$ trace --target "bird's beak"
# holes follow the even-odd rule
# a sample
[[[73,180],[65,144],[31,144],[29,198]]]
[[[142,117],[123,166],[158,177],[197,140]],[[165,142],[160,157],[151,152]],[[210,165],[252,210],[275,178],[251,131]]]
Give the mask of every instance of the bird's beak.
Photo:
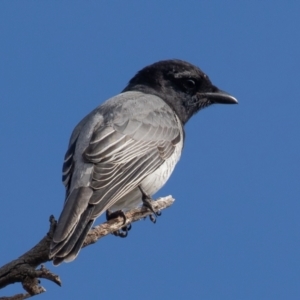
[[[213,92],[209,92],[205,93],[205,95],[209,101],[213,102],[211,103],[228,104],[238,104],[238,100],[237,99],[226,92],[218,89],[215,89],[217,90]]]

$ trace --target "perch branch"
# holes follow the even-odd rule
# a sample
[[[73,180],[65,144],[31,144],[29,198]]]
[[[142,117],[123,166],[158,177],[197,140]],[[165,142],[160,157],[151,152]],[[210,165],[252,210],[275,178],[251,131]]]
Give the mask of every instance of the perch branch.
[[[19,294],[9,297],[0,297],[0,300],[21,300],[29,298],[34,295],[40,294],[46,291],[40,284],[39,278],[45,278],[61,286],[61,281],[58,275],[51,272],[42,265],[42,264],[52,260],[49,257],[49,250],[56,224],[56,221],[52,215],[50,218],[50,229],[46,235],[38,244],[21,256],[5,265],[0,268],[0,289],[1,289],[10,284],[20,282],[27,293],[23,294]],[[142,219],[152,214],[153,213],[146,208],[143,207],[131,210],[126,213],[126,224],[123,223],[124,220],[120,217],[114,219],[106,222],[91,229],[88,234],[82,247],[82,248],[95,243],[101,238],[115,231],[120,229],[124,226]],[[154,210],[157,211],[167,208],[173,204],[174,200],[170,195],[166,197],[160,198],[153,203]],[[39,269],[36,268],[41,265]]]

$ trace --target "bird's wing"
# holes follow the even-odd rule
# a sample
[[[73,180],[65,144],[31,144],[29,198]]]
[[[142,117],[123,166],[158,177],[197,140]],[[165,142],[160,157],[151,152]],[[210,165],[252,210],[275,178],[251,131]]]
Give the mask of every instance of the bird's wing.
[[[96,205],[95,213],[100,214],[105,210],[109,208],[130,191],[137,187],[142,180],[157,169],[160,166],[173,154],[176,144],[180,142],[181,137],[181,125],[175,114],[166,103],[159,98],[154,96],[141,94],[140,98],[127,101],[122,106],[115,109],[116,113],[110,122],[101,126],[94,131],[89,145],[84,154],[85,159],[94,164],[93,174],[90,185],[95,191],[89,202],[91,204]]]
[[[120,199],[139,185],[143,179],[160,167],[174,152],[176,145],[182,141],[182,126],[178,118],[170,107],[160,98],[138,92],[126,92],[109,100],[91,113],[80,129],[75,129],[79,134],[73,134],[66,154],[63,169],[63,178],[67,192],[67,198],[53,238],[52,249],[52,255],[58,252],[63,257],[74,247],[75,243],[79,244],[83,242],[84,236],[82,232],[90,224],[90,220],[94,219],[112,206]]]
[[[179,125],[173,112],[169,109],[163,109],[166,107],[160,107],[156,108],[152,111],[148,111],[146,106],[144,109],[129,117],[122,117],[122,122],[115,122],[109,126],[101,126],[94,132],[89,145],[84,154],[85,159],[94,164],[93,173],[90,186],[95,190],[89,202],[91,204],[96,205],[94,215],[99,215],[114,204],[129,192],[138,186],[143,179],[152,173],[158,168],[173,154],[176,145],[181,139]]]
[[[99,108],[101,114],[104,115],[104,121],[94,129],[88,146],[82,155],[85,161],[93,164],[93,169],[89,185],[94,191],[88,203],[95,206],[94,215],[99,215],[104,211],[110,207],[130,191],[137,187],[142,180],[157,169],[167,159],[173,154],[176,145],[183,138],[181,135],[182,125],[171,108],[163,101],[158,97],[135,92],[127,92],[119,99],[107,102]],[[77,141],[74,137],[70,142],[70,145],[65,158],[63,179],[66,185],[67,191],[69,195],[70,183],[75,165],[72,156],[75,150]]]
[[[64,157],[64,161],[62,171],[62,181],[65,186],[66,190],[66,195],[65,200],[67,200],[68,196],[69,196],[71,187],[72,177],[74,171],[75,161],[75,151],[78,147],[80,143],[79,139],[80,140],[81,140],[80,135],[85,128],[87,126],[91,127],[90,123],[96,123],[94,122],[90,122],[91,119],[94,119],[97,114],[98,109],[100,108],[96,108],[82,119],[76,126],[74,129],[70,138],[69,145]]]

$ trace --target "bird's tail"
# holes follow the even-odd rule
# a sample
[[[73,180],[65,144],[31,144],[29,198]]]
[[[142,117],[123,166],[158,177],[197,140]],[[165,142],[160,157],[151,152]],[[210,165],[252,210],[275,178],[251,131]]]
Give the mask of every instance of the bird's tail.
[[[92,189],[88,187],[80,187],[80,188],[73,190],[66,201],[62,212],[59,218],[50,248],[50,258],[53,258],[53,265],[59,265],[62,261],[68,262],[73,261],[78,254],[84,241],[86,236],[94,221],[91,217],[95,206],[89,204],[89,200],[93,193]]]

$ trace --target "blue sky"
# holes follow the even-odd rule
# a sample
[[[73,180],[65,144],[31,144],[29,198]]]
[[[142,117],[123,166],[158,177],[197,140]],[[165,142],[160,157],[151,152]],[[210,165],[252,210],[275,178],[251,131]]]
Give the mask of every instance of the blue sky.
[[[96,106],[122,90],[133,75],[144,66],[162,59],[179,58],[195,64],[205,71],[217,86],[238,98],[239,106],[216,105],[198,113],[186,126],[186,142],[183,155],[170,180],[155,196],[174,195],[176,203],[163,213],[154,226],[149,220],[135,223],[127,239],[110,236],[83,250],[73,263],[60,265],[58,269],[47,263],[49,268],[60,275],[63,283],[62,289],[43,279],[47,292],[38,299],[214,299],[232,300],[265,299],[300,299],[300,228],[299,139],[300,117],[299,83],[300,49],[299,24],[300,4],[296,1],[154,1],[0,1],[0,54],[1,186],[1,235],[0,266],[22,254],[39,241],[48,230],[48,218],[52,214],[58,217],[64,201],[64,189],[61,183],[61,165],[70,134],[77,122]],[[0,291],[0,295],[8,296],[23,291],[18,283]]]

